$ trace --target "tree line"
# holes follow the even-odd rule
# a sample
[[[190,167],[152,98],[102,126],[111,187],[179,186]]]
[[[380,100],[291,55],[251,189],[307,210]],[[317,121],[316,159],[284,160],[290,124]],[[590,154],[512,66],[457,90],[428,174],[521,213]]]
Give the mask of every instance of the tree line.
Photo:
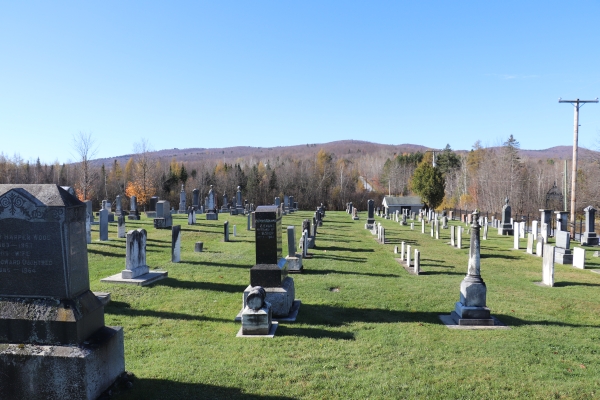
[[[512,135],[500,146],[486,149],[477,141],[469,152],[455,152],[448,144],[444,150],[396,154],[327,152],[317,147],[312,154],[286,158],[259,159],[254,156],[231,160],[210,161],[200,159],[184,162],[155,157],[147,140],[136,144],[134,152],[123,166],[116,160],[108,164],[99,164],[93,161],[94,143],[90,135],[75,136],[74,145],[79,162],[67,164],[42,164],[38,158],[33,165],[17,156],[10,158],[0,152],[0,183],[52,183],[73,187],[81,200],[92,200],[94,209],[98,209],[103,199],[114,199],[118,195],[127,198],[135,195],[142,209],[149,204],[149,200],[153,195],[169,201],[175,208],[179,202],[179,194],[183,184],[191,204],[192,189],[198,189],[203,200],[212,185],[221,206],[224,193],[232,201],[239,185],[244,199],[256,205],[273,204],[275,196],[293,195],[301,209],[312,209],[321,202],[331,210],[343,210],[349,201],[362,210],[366,209],[367,200],[373,198],[379,205],[385,195],[420,195],[427,207],[438,209],[462,208],[468,210],[478,209],[489,212],[499,212],[508,196],[514,214],[537,214],[540,208],[562,209],[565,200],[569,205],[569,179],[564,180],[564,160],[522,158],[519,154],[519,143]],[[584,159],[579,162],[578,177],[578,210],[590,205],[598,208],[600,185],[599,163],[597,159]],[[567,195],[561,203],[554,195],[547,203],[548,191],[555,186],[554,193]]]

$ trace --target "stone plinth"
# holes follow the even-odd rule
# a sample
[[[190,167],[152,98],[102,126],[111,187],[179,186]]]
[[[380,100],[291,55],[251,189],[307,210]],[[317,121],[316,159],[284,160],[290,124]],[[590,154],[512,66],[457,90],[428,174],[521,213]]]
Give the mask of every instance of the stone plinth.
[[[266,293],[266,298],[265,300],[271,304],[272,313],[274,317],[287,317],[290,313],[294,304],[295,292],[295,287],[293,279],[291,277],[287,277],[282,281],[280,286],[276,287],[263,287]],[[251,283],[244,292],[244,301],[243,308],[246,308],[246,299],[248,294],[252,289],[253,285]]]

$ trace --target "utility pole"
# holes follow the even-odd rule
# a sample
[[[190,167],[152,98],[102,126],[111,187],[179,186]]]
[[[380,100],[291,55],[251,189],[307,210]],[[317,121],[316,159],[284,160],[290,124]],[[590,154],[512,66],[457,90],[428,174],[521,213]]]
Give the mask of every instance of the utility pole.
[[[587,103],[598,103],[598,97],[594,100],[582,100],[578,99],[574,100],[563,100],[559,97],[559,103],[571,103],[574,107],[574,128],[573,151],[572,170],[571,199],[570,222],[569,220],[570,230],[570,234],[573,240],[575,239],[575,229],[576,223],[575,219],[576,203],[576,189],[577,167],[578,141],[579,113],[580,107]]]

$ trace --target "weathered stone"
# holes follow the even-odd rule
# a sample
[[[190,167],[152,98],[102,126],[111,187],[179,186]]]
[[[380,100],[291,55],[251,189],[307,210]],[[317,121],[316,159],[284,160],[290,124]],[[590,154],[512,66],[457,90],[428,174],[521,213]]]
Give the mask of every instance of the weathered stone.
[[[554,286],[554,269],[555,247],[548,244],[544,244],[543,255],[543,261],[542,282],[544,285],[552,287]]]
[[[573,250],[573,267],[581,269],[585,269],[585,253],[586,253],[585,249],[579,247],[575,247]]]
[[[181,225],[176,225],[172,227],[172,230],[171,256],[171,260],[174,264],[180,262],[181,258]]]

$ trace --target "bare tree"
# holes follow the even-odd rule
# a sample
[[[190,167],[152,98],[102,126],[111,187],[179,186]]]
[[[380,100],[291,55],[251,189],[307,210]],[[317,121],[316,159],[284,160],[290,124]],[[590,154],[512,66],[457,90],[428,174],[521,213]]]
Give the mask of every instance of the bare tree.
[[[98,150],[92,137],[91,133],[80,132],[73,136],[72,144],[75,154],[75,158],[79,160],[80,167],[78,171],[77,181],[75,190],[81,200],[87,200],[91,198],[91,189],[93,182],[97,175],[92,171],[90,163],[91,159],[95,156]]]

